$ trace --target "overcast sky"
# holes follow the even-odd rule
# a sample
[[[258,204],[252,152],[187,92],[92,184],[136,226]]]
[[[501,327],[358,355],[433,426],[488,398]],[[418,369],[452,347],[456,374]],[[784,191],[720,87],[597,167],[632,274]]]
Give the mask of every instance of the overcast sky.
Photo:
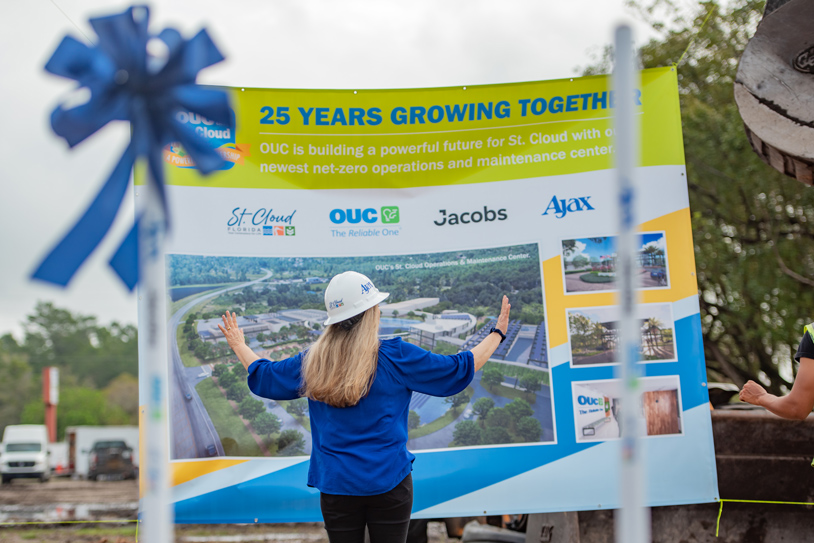
[[[401,88],[500,83],[572,77],[611,42],[613,25],[624,20],[633,25],[638,43],[655,35],[619,0],[433,0],[388,1],[384,0],[232,0],[160,0],[151,3],[151,30],[175,25],[187,38],[204,25],[228,60],[202,72],[199,83],[275,88]],[[3,135],[0,147],[0,231],[3,237],[0,271],[0,332],[21,333],[21,324],[39,299],[108,322],[136,323],[136,297],[127,291],[106,264],[132,221],[132,194],[109,235],[65,290],[27,279],[33,268],[84,211],[126,146],[127,125],[108,126],[72,151],[51,133],[47,118],[55,104],[72,89],[69,81],[46,74],[42,67],[66,32],[82,39],[80,31],[95,39],[86,18],[125,10],[127,3],[95,0],[30,0],[4,3],[0,9],[0,113]]]

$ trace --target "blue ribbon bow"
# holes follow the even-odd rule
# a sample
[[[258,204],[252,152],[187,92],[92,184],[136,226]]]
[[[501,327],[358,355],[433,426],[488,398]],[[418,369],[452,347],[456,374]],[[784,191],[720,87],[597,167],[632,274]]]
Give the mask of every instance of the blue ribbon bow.
[[[119,14],[89,20],[99,39],[96,46],[90,47],[69,36],[64,38],[45,67],[48,72],[75,80],[92,93],[87,103],[68,109],[58,105],[50,115],[53,131],[74,147],[111,121],[122,120],[131,122],[131,140],[110,176],[82,217],[48,255],[33,274],[33,278],[65,286],[106,235],[120,207],[128,186],[133,165],[138,157],[146,157],[149,173],[148,182],[154,184],[168,218],[163,169],[163,148],[169,143],[180,142],[203,174],[224,167],[225,161],[212,146],[189,125],[179,122],[176,116],[181,111],[194,113],[223,125],[234,127],[234,117],[225,92],[196,85],[195,78],[200,70],[224,59],[204,29],[187,42],[176,29],[168,28],[155,37],[148,33],[149,9],[143,6],[135,6]],[[110,261],[112,267],[131,291],[138,282],[138,232],[139,218]],[[164,43],[168,51],[166,63],[156,69],[157,59],[148,55],[148,41],[156,38]]]

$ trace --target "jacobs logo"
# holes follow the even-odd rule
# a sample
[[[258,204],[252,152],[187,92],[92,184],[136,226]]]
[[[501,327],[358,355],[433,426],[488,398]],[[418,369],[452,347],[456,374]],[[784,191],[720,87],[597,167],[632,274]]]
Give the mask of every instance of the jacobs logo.
[[[594,207],[587,201],[591,198],[590,196],[566,199],[558,199],[555,195],[549,203],[545,211],[542,215],[546,216],[550,213],[554,214],[556,218],[560,219],[570,212],[587,211],[594,210]]]
[[[437,226],[478,223],[483,222],[503,221],[508,218],[506,209],[500,209],[496,211],[484,206],[482,211],[479,210],[470,212],[456,213],[449,213],[444,209],[439,210],[440,216],[438,220],[432,222]]]

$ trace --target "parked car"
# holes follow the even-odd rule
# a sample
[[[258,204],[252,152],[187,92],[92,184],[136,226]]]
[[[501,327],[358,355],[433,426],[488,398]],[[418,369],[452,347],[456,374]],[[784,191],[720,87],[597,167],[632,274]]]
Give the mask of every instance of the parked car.
[[[2,444],[0,446],[0,472],[3,484],[7,483],[16,478],[37,478],[42,482],[46,482],[50,477],[51,471],[48,459],[48,437],[46,427],[42,425],[10,425],[5,428]]]
[[[94,443],[101,441],[124,441],[126,445],[133,450],[133,463],[138,471],[139,463],[139,426],[68,426],[66,430],[66,441],[69,447],[68,472],[76,477],[87,479],[90,469],[89,462],[90,452]]]
[[[88,454],[90,463],[88,475],[88,479],[98,481],[101,476],[125,479],[135,479],[137,474],[133,461],[133,451],[124,441],[120,440],[96,441]]]

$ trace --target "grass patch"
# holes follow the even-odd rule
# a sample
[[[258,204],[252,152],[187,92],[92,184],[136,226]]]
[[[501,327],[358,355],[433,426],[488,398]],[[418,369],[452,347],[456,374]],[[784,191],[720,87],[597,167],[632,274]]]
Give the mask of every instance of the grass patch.
[[[289,413],[293,418],[309,432],[311,432],[310,421],[310,417],[306,415],[307,416],[302,416]]]
[[[236,443],[237,451],[233,456],[262,456],[261,450],[239,416],[231,406],[225,397],[210,378],[198,384],[196,389],[215,428],[222,442],[227,439],[232,439]]]
[[[174,303],[168,296],[168,309],[169,315],[174,315],[182,307],[191,301],[196,297],[204,295],[212,290],[215,290],[232,286],[237,283],[220,283],[222,284],[210,285],[213,287],[206,291],[202,291],[174,301]],[[204,286],[202,285],[189,285],[192,286]],[[193,308],[193,310],[197,308]]]
[[[587,283],[610,283],[616,280],[616,276],[601,276],[596,272],[592,272],[580,276],[580,280]]]
[[[574,358],[584,358],[598,355],[606,353],[611,351],[603,350],[574,350],[573,353]]]
[[[493,394],[512,400],[520,398],[525,400],[531,404],[536,404],[536,394],[531,394],[520,389],[509,388],[503,385],[499,385],[491,388],[487,387],[485,388]]]
[[[187,346],[187,340],[183,333],[183,325],[179,325],[176,329],[176,337],[178,350],[183,364],[186,367],[197,367],[201,365],[201,361],[191,352],[189,350]]]
[[[135,538],[136,532],[136,523],[134,522],[127,526],[107,526],[74,528],[70,527],[37,529],[25,528],[3,527],[2,533],[7,534],[13,538],[15,534],[20,539],[28,541],[61,541],[74,540],[74,536],[89,536],[95,539],[112,538]],[[7,539],[2,538],[3,542]]]
[[[409,431],[408,435],[408,439],[413,439],[425,436],[435,432],[445,427],[453,422],[459,417],[465,407],[464,405],[458,410],[448,409],[443,416],[429,423],[422,425],[415,429]],[[474,391],[470,385],[466,390],[471,399]]]

